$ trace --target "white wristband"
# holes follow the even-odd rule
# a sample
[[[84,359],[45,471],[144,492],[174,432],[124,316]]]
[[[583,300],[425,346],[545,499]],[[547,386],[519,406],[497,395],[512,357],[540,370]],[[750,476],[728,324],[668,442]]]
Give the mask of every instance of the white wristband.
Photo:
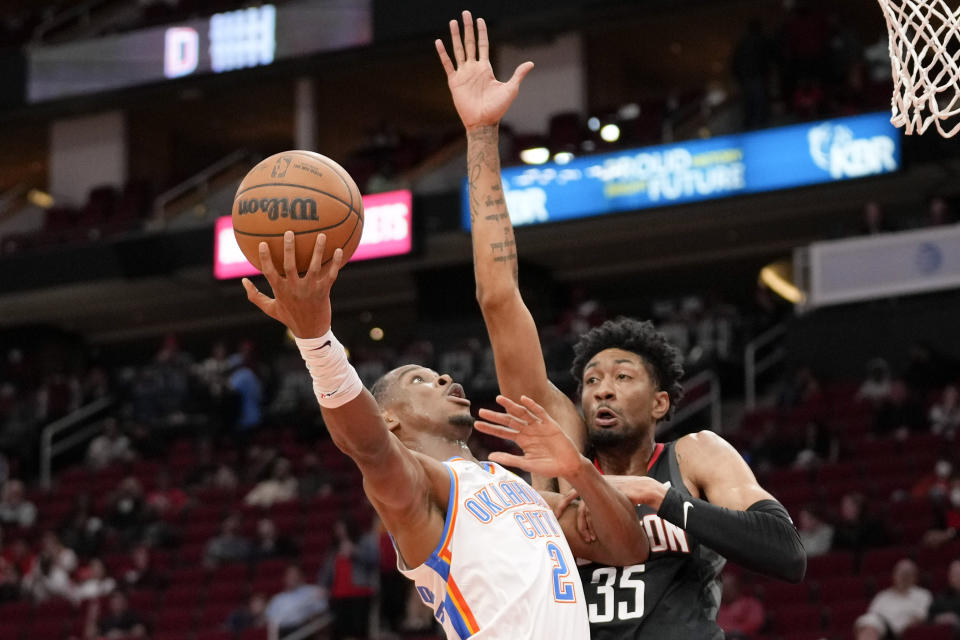
[[[337,408],[356,398],[363,390],[363,385],[356,371],[349,362],[344,349],[332,332],[328,331],[322,337],[305,339],[294,338],[313,380],[313,387],[319,404],[325,408]]]

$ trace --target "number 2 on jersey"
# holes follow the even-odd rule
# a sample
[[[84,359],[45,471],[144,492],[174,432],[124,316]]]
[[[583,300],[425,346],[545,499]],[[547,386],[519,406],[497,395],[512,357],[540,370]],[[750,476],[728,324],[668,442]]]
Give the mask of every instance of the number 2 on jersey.
[[[603,623],[613,621],[615,615],[618,620],[628,620],[642,617],[644,612],[644,582],[635,575],[645,572],[644,564],[623,567],[618,586],[621,593],[627,594],[629,590],[633,589],[632,608],[630,600],[615,602],[615,593],[614,585],[617,581],[617,567],[604,567],[596,569],[591,576],[591,584],[597,585],[596,589],[598,601],[588,605],[589,622],[594,623]]]
[[[573,583],[568,580],[563,580],[569,576],[569,569],[560,548],[553,542],[547,543],[547,550],[553,561],[553,585],[554,599],[558,602],[576,602],[575,589]]]

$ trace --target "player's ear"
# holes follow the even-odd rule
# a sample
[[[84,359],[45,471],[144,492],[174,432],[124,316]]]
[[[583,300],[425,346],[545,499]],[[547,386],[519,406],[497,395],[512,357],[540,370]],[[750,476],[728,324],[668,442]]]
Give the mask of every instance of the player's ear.
[[[395,431],[399,428],[400,424],[399,418],[393,410],[389,409],[383,409],[381,415],[389,431]]]
[[[652,408],[652,417],[659,422],[668,412],[671,405],[669,395],[666,391],[657,391],[654,396]]]

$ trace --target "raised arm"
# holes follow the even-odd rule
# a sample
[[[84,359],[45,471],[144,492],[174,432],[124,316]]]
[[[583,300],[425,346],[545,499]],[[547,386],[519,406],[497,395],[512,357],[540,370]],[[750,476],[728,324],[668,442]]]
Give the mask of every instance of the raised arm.
[[[644,562],[649,554],[649,543],[631,502],[626,496],[605,480],[593,464],[577,451],[575,446],[544,408],[528,397],[521,397],[521,405],[503,396],[498,396],[497,402],[506,409],[506,414],[481,408],[478,415],[484,420],[475,422],[476,430],[513,441],[524,450],[522,456],[499,452],[490,453],[490,460],[547,477],[560,477],[574,487],[590,510],[595,536],[588,541],[577,528],[577,508],[568,505],[560,514],[559,520],[571,548],[577,556],[610,565],[626,565]],[[558,493],[543,491],[539,492],[555,511],[563,496]]]
[[[397,540],[406,560],[413,566],[424,561],[439,538],[449,486],[448,476],[439,463],[414,454],[388,431],[376,402],[347,361],[343,348],[330,330],[331,318],[330,290],[338,274],[343,254],[338,248],[326,269],[321,265],[326,236],[319,234],[309,269],[303,277],[297,275],[294,253],[294,235],[289,230],[284,237],[284,277],[276,272],[266,243],[260,243],[261,267],[276,297],[271,298],[259,291],[249,279],[242,280],[248,299],[270,317],[286,325],[293,334],[313,379],[314,388],[328,429],[336,446],[353,459],[363,474],[365,491]]]
[[[489,59],[489,44],[486,25],[482,18],[477,20],[476,36],[471,13],[463,11],[463,42],[457,21],[451,21],[450,26],[455,67],[441,40],[436,40],[436,47],[446,75],[455,106],[466,130],[467,138],[468,176],[476,291],[493,349],[499,386],[504,394],[511,397],[529,396],[546,407],[582,451],[585,440],[585,430],[573,403],[549,382],[535,323],[520,294],[516,245],[500,175],[499,147],[499,122],[517,95],[521,81],[533,67],[532,61],[519,65],[510,80],[502,84],[495,78]]]

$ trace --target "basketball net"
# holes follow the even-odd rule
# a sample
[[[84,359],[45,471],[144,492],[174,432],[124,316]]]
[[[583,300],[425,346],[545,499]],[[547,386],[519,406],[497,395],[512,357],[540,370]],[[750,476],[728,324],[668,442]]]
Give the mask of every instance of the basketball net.
[[[878,0],[884,12],[889,34],[889,47],[894,85],[891,122],[896,126],[904,128],[906,134],[924,133],[933,122],[942,136],[951,137],[960,132],[960,6],[951,9],[945,0]]]

